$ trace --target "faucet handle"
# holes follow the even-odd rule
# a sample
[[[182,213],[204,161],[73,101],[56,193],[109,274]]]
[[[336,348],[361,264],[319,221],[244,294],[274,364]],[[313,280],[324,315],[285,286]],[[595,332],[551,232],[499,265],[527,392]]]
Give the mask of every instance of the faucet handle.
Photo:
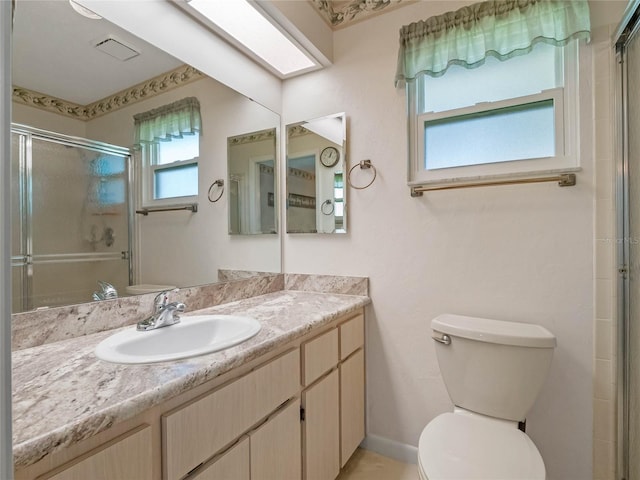
[[[155,299],[154,300],[154,304],[156,311],[158,311],[163,308],[168,304],[168,294],[171,292],[176,292],[180,290],[176,287],[175,289],[163,291],[156,295]]]

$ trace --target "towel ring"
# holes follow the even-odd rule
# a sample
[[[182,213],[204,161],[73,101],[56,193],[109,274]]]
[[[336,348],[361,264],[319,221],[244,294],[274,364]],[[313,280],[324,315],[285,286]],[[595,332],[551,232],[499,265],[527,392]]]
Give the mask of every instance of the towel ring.
[[[333,214],[335,208],[331,200],[327,199],[322,203],[321,208],[321,213],[328,216],[329,215]],[[325,209],[325,205],[329,205],[329,209]]]
[[[363,160],[351,167],[348,173],[347,177],[347,181],[349,185],[353,188],[357,190],[362,190],[367,188],[372,185],[375,180],[377,176],[377,172],[376,168],[372,165],[371,160]],[[363,186],[357,186],[352,183],[351,179],[351,175],[354,169],[359,166],[361,170],[362,169],[372,168],[374,173],[373,177],[369,183]]]
[[[213,182],[209,188],[208,193],[208,200],[212,203],[214,203],[218,201],[222,196],[224,192],[224,180],[220,179],[218,179]],[[215,186],[220,187],[220,192],[218,196],[214,198],[212,198],[212,191],[214,187]]]

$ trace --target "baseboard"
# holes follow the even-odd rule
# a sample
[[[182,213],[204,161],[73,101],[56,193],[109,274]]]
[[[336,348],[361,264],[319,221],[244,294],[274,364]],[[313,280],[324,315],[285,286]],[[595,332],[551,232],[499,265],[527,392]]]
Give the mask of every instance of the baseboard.
[[[368,434],[360,445],[364,449],[369,450],[405,463],[417,464],[417,459],[418,451],[416,447],[385,438],[377,435]]]

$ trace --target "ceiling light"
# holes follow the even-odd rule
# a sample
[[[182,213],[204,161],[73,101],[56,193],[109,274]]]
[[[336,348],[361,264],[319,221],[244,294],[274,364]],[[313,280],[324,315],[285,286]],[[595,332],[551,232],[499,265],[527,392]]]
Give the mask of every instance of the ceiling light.
[[[102,17],[85,7],[79,4],[72,0],[68,0],[71,6],[76,12],[85,17],[88,18],[96,20],[102,19]]]
[[[225,33],[234,41],[243,46],[245,51],[252,53],[283,76],[287,76],[294,73],[308,70],[318,65],[278,28],[249,2],[245,0],[190,0],[188,4]]]

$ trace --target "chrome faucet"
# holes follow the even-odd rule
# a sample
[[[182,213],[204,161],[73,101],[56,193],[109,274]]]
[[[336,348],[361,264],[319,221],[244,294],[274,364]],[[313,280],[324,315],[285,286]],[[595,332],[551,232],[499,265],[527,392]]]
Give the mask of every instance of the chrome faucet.
[[[186,307],[184,303],[174,302],[168,303],[168,295],[169,291],[163,291],[156,296],[154,302],[154,313],[149,317],[137,323],[137,330],[142,331],[146,331],[173,325],[180,322],[179,314],[185,311]],[[178,291],[176,289],[172,291]]]
[[[109,283],[100,280],[97,282],[100,289],[99,293],[98,291],[93,293],[92,298],[97,301],[118,298],[118,293],[114,286]]]

